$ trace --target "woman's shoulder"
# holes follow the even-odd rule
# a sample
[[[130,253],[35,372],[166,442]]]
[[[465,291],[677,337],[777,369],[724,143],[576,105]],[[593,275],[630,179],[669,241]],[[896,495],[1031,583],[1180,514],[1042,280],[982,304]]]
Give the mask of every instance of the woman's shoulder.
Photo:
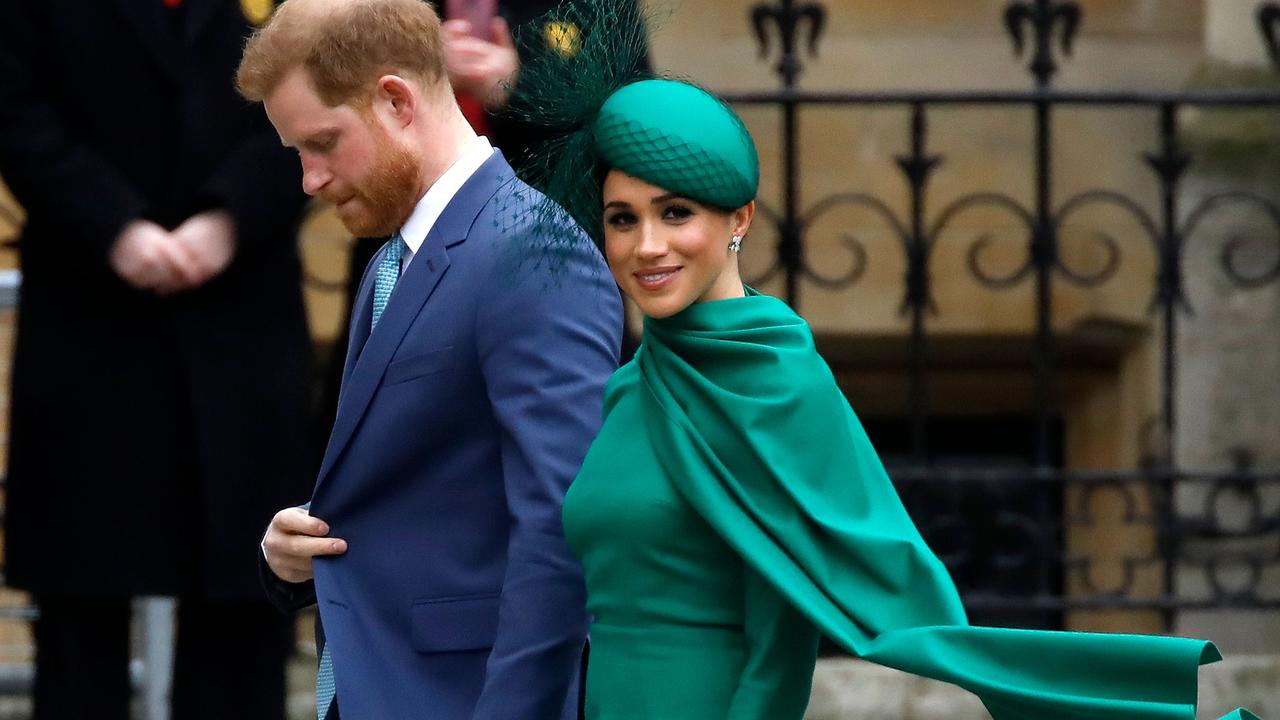
[[[637,352],[636,357],[620,366],[611,376],[608,380],[605,387],[605,406],[606,412],[628,393],[634,392],[638,386],[639,376],[638,362],[639,352]]]
[[[602,418],[604,422],[608,423],[615,410],[622,404],[628,402],[636,402],[639,396],[640,376],[636,360],[632,359],[618,368],[607,381],[604,389]]]

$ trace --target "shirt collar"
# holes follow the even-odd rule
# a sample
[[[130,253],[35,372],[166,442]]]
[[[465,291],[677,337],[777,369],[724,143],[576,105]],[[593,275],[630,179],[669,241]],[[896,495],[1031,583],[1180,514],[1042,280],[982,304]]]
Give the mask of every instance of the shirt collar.
[[[493,154],[493,148],[485,136],[477,136],[466,148],[460,157],[429,187],[399,232],[412,254],[416,254],[441,214],[464,184],[484,163]]]

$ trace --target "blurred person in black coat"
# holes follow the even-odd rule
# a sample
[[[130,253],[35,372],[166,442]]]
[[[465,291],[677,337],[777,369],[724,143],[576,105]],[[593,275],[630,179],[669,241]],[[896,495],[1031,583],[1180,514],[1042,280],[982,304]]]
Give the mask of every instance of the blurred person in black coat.
[[[295,235],[303,201],[297,160],[283,148],[260,107],[243,102],[232,82],[245,35],[272,12],[272,0],[6,0],[0,4],[0,172],[29,217],[19,239],[23,277],[14,363],[5,547],[6,583],[32,593],[37,603],[35,718],[127,718],[130,597],[169,594],[179,598],[173,718],[282,718],[289,625],[261,595],[255,559],[262,530],[278,507],[305,501],[312,482],[305,441],[309,341],[301,298]]]

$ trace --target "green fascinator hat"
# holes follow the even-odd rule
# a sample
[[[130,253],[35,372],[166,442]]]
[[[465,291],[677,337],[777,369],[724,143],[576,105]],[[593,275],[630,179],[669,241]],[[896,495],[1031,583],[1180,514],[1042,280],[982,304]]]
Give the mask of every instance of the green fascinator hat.
[[[737,115],[721,101],[702,89],[676,80],[655,79],[630,83],[610,95],[604,103],[594,124],[595,148],[607,166],[682,196],[716,207],[731,209],[744,205],[756,197],[759,179],[759,161],[752,138]]]
[[[683,80],[654,78],[648,69],[646,27],[650,24],[633,3],[614,0],[569,0],[541,19],[525,26],[526,37],[516,39],[535,51],[522,67],[516,86],[512,88],[507,112],[538,129],[543,140],[514,162],[520,176],[548,197],[556,212],[566,211],[599,243],[603,238],[601,188],[605,176],[611,168],[697,202],[724,209],[738,208],[756,197],[760,164],[754,142],[739,117],[725,103],[707,91]],[[548,29],[571,30],[572,42],[538,44]]]

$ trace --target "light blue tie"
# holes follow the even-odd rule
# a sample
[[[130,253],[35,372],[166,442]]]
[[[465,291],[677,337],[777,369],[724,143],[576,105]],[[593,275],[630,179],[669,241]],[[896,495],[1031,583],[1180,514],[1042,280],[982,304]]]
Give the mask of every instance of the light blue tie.
[[[373,301],[371,330],[375,327],[386,308],[393,290],[401,273],[401,261],[407,246],[400,234],[396,233],[388,243],[387,250],[379,264],[376,275]]]
[[[318,720],[324,720],[336,694],[336,689],[329,642],[326,642],[320,658],[316,690],[316,708]]]

